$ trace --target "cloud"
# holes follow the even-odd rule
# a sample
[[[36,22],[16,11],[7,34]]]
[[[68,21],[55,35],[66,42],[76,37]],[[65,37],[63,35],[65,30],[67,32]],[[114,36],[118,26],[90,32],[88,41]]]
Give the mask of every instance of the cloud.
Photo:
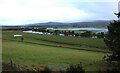
[[[104,3],[98,4],[95,2],[103,2],[99,0],[84,0],[84,2],[81,0],[0,0],[0,23],[3,24],[14,24],[12,25],[22,24],[38,22],[47,22],[51,21],[66,22],[71,22],[80,21],[91,20],[93,18],[97,19],[96,18],[100,19],[109,17],[110,18],[112,18],[112,15],[111,17],[110,14],[111,13],[107,11],[111,10],[109,6],[111,5],[106,6],[102,4]],[[113,2],[113,5],[111,6],[117,5],[117,1],[118,0],[114,0],[116,3],[112,0],[108,0],[105,2],[110,1],[108,2]],[[109,15],[105,15],[108,17],[101,17],[103,16],[102,14],[109,14]],[[87,5],[82,3],[87,2],[88,4],[88,8]],[[105,10],[107,9],[101,9],[103,8],[107,8],[108,9],[106,12]],[[116,11],[114,9],[114,8],[112,10]],[[88,3],[89,2],[91,3]]]
[[[36,1],[31,0],[27,1],[29,0],[26,0],[26,3],[23,3],[26,5],[21,5],[20,3],[15,0],[13,1],[9,1],[4,3],[0,5],[0,8],[2,12],[0,12],[0,19],[4,19],[5,21],[5,18],[8,22],[9,19],[13,21],[13,20],[17,21],[21,22],[19,21],[29,20],[38,21],[36,20],[40,21],[38,20],[43,21],[41,20],[46,21],[68,21],[66,20],[71,21],[73,18],[74,20],[79,18],[79,19],[87,16],[87,12],[86,14],[83,10],[81,10],[71,7],[61,7],[54,4],[55,2],[53,1],[52,3],[51,1],[47,2],[48,0],[43,1],[39,0],[34,0]]]

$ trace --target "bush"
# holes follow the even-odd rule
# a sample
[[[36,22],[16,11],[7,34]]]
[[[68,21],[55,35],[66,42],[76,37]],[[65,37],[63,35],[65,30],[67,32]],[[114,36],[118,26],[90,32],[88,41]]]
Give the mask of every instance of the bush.
[[[85,73],[85,71],[82,66],[82,63],[75,65],[71,65],[66,69],[66,73]]]
[[[44,70],[43,70],[39,73],[51,73],[52,72],[50,68],[49,67],[45,67]]]

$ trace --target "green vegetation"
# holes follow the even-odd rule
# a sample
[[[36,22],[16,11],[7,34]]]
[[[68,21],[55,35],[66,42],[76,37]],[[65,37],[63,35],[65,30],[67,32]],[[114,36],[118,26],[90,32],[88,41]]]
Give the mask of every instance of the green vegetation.
[[[83,65],[87,65],[92,63],[96,61],[102,60],[102,57],[106,54],[103,52],[108,52],[108,51],[104,49],[106,47],[104,43],[103,39],[95,39],[89,38],[73,37],[69,37],[65,36],[63,37],[52,35],[47,35],[31,34],[25,33],[18,31],[3,31],[3,51],[3,60],[4,62],[8,62],[12,59],[14,62],[18,64],[22,67],[30,68],[34,67],[38,67],[47,66],[53,69],[60,68],[65,68],[69,66],[69,64],[77,64],[82,61]],[[14,34],[22,34],[24,39],[25,40],[21,41],[21,37],[13,37]],[[95,48],[95,47],[99,47],[100,48]],[[94,70],[98,70],[97,68]],[[91,69],[86,69],[89,70]],[[103,50],[102,48],[103,46]]]
[[[110,25],[108,26],[108,33],[106,34],[106,36],[104,40],[110,51],[112,51],[112,54],[111,55],[107,55],[107,58],[106,59],[107,61],[111,63],[115,63],[116,65],[114,65],[114,69],[112,71],[120,71],[120,32],[119,31],[120,31],[120,21],[118,20],[118,21],[114,21],[113,23],[110,23]],[[110,71],[111,71],[111,70]]]
[[[64,36],[60,37],[62,36],[50,35],[42,35],[34,34],[30,34],[19,32],[20,33],[16,32],[10,32],[8,31],[4,33],[4,30],[3,33],[4,35],[2,36],[6,39],[19,40],[21,39],[17,37],[14,38],[13,35],[16,34],[22,34],[24,38],[24,41],[31,42],[33,42],[41,44],[54,44],[52,43],[56,44],[55,43],[59,44],[70,45],[75,46],[73,45],[77,46],[82,45],[87,46],[91,46],[95,48],[95,47],[106,48],[106,46],[103,40],[104,39],[97,39],[91,38],[77,37],[72,37]]]
[[[83,68],[81,62],[80,64],[74,65],[69,65],[71,66],[66,69],[66,73],[85,73],[85,70]]]

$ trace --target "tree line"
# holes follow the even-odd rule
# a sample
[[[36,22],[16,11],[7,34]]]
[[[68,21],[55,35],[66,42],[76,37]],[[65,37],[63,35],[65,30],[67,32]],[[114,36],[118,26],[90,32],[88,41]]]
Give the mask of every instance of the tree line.
[[[104,33],[106,32],[98,32],[94,33],[91,31],[84,30],[82,33],[78,33],[72,30],[52,30],[52,31],[44,29],[31,29],[34,31],[40,32],[54,34],[52,35],[57,35],[62,36],[59,34],[62,34],[64,36],[71,36],[78,37],[82,37],[95,38],[104,38],[106,34]]]

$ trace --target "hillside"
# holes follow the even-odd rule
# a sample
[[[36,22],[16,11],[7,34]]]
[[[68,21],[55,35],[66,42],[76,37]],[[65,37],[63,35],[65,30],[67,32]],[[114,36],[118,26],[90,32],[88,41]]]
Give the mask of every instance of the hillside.
[[[88,27],[101,28],[107,28],[107,27],[110,23],[111,22],[113,21],[98,20],[100,21],[96,21],[84,22],[75,22],[69,23],[55,22],[51,22],[41,23],[27,24],[16,26],[9,26],[11,25],[8,26],[2,25],[2,28],[0,25],[0,30],[1,28],[4,29],[20,29],[24,27],[27,28],[39,27],[40,28],[81,28]]]
[[[107,24],[108,26],[110,22],[113,22],[111,21],[99,20],[100,21],[96,21],[82,22],[77,22],[69,23],[55,22],[39,23],[29,24],[26,25],[29,26],[41,26],[54,27],[58,28],[59,26],[59,28],[62,27],[105,27],[106,29]]]

